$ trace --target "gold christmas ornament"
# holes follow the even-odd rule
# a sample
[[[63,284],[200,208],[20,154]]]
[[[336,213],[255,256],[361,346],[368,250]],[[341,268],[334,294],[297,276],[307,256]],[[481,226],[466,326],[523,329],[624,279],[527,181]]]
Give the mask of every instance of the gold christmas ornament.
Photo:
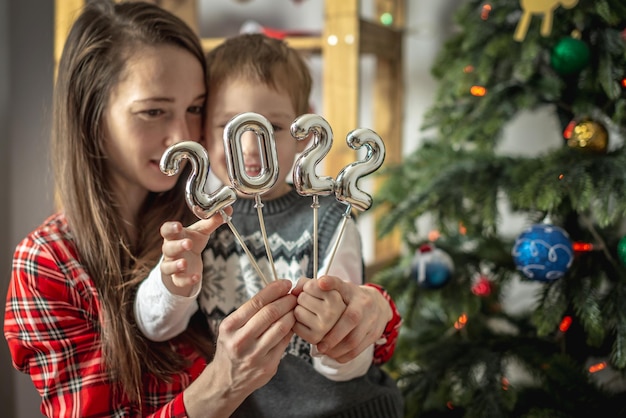
[[[570,137],[566,143],[572,148],[591,151],[591,152],[602,153],[607,151],[608,145],[608,134],[606,129],[600,123],[590,120],[586,120],[576,124],[573,129]]]
[[[540,32],[543,37],[546,37],[550,35],[552,28],[554,10],[560,6],[567,8],[573,8],[578,2],[578,0],[520,0],[520,5],[523,11],[514,34],[514,40],[520,42],[524,40],[527,34],[528,29],[533,15],[541,15],[542,22]]]

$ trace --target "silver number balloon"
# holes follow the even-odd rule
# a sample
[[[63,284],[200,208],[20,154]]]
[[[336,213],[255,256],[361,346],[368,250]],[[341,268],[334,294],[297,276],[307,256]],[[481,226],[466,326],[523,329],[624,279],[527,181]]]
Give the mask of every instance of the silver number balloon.
[[[331,195],[334,190],[334,179],[330,177],[319,177],[316,173],[316,167],[328,153],[331,149],[333,140],[332,129],[326,120],[317,114],[306,114],[297,118],[292,124],[290,130],[293,137],[299,141],[306,140],[313,133],[313,144],[304,151],[295,162],[293,174],[293,181],[295,189],[300,195],[313,197],[312,207],[313,211],[313,278],[317,280],[318,268],[318,221],[319,195]]]
[[[356,150],[364,146],[368,149],[364,159],[350,164],[342,169],[338,175],[336,181],[335,196],[337,200],[347,205],[338,235],[331,249],[329,260],[324,274],[328,274],[330,266],[337,250],[352,208],[353,207],[360,211],[364,211],[370,208],[372,204],[372,198],[370,195],[358,188],[357,182],[361,178],[375,171],[382,165],[385,155],[385,147],[383,141],[374,131],[364,128],[360,128],[354,130],[349,133],[346,139],[348,146]]]
[[[247,112],[235,116],[226,125],[223,137],[227,162],[229,178],[236,189],[245,194],[254,195],[259,195],[269,190],[276,182],[278,178],[278,160],[272,126],[266,118],[257,113]],[[249,130],[255,133],[258,141],[261,161],[261,173],[257,176],[251,177],[246,173],[241,145],[241,136]]]
[[[190,141],[185,141],[170,146],[163,154],[160,161],[160,168],[162,172],[170,176],[177,174],[183,159],[188,159],[192,166],[192,171],[186,183],[186,191],[185,196],[187,204],[194,214],[201,219],[207,219],[231,204],[236,200],[236,194],[232,187],[225,186],[211,194],[204,192],[209,168],[209,158],[206,150],[203,146],[196,142]]]
[[[366,146],[367,152],[364,159],[350,164],[342,169],[338,175],[336,181],[335,195],[338,200],[361,211],[365,211],[371,207],[372,203],[372,197],[367,193],[358,188],[357,182],[361,178],[377,170],[383,163],[385,156],[385,147],[383,141],[374,131],[365,128],[361,128],[353,130],[349,133],[346,139],[348,146],[356,150]]]
[[[229,178],[236,189],[245,194],[254,195],[260,227],[269,263],[272,270],[274,279],[278,279],[265,227],[262,211],[261,195],[273,187],[278,179],[279,172],[277,152],[271,124],[266,118],[259,114],[250,112],[246,112],[235,116],[227,123],[223,135]],[[261,170],[259,175],[252,177],[246,173],[242,147],[242,135],[251,130],[256,136],[260,152]]]
[[[292,124],[290,130],[292,135],[295,139],[300,141],[305,140],[313,133],[313,144],[304,151],[295,162],[293,174],[293,180],[295,188],[300,195],[308,196],[311,195],[329,195],[333,193],[334,189],[334,179],[328,176],[320,177],[316,174],[316,167],[328,153],[332,147],[333,139],[333,135],[331,127],[325,119],[318,115],[312,114],[306,114],[297,118]]]

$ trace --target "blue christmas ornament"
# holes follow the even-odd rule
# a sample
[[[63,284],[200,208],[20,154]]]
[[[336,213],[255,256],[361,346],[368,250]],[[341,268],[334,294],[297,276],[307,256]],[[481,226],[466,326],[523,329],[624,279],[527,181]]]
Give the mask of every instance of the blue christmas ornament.
[[[417,250],[411,266],[411,277],[415,278],[419,286],[426,289],[438,289],[446,285],[449,281],[452,275],[454,269],[453,262],[450,256],[442,250],[437,248],[433,245],[428,244],[424,244]]]
[[[538,281],[549,282],[559,279],[567,272],[573,262],[574,254],[572,243],[567,233],[562,228],[548,224],[535,224],[524,230],[516,240],[512,252],[512,256],[517,267],[527,278]]]

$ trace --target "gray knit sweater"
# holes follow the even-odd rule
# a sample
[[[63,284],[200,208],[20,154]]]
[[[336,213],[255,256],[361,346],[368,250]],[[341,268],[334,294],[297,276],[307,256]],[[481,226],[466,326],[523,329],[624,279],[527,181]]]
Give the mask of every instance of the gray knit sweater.
[[[310,365],[301,359],[288,355],[282,359],[277,372],[270,382],[250,395],[230,418],[403,418],[403,399],[394,380],[378,367],[372,365],[366,375],[344,382],[334,382],[317,373]]]
[[[201,293],[198,300],[201,309],[208,319],[213,332],[216,333],[223,318],[241,306],[262,288],[263,284],[244,251],[227,225],[222,225],[213,235],[203,253],[204,268]],[[312,243],[313,231],[312,198],[301,196],[293,190],[284,196],[263,203],[263,217],[278,277],[296,281],[302,277],[313,277]],[[260,229],[258,215],[254,199],[237,199],[233,205],[233,216],[232,221],[267,278],[271,281],[272,275]],[[346,207],[331,196],[320,197],[320,207],[318,211],[318,230],[319,254],[324,255],[332,244],[332,238],[341,221]],[[309,344],[295,335],[287,351],[310,362]],[[360,266],[363,260],[353,260]]]

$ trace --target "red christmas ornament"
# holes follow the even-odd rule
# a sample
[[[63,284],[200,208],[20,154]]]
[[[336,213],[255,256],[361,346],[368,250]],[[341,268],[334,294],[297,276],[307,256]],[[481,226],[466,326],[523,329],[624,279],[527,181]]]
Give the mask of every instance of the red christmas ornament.
[[[480,275],[471,288],[472,293],[480,297],[485,297],[489,296],[492,292],[492,283],[485,275]]]

